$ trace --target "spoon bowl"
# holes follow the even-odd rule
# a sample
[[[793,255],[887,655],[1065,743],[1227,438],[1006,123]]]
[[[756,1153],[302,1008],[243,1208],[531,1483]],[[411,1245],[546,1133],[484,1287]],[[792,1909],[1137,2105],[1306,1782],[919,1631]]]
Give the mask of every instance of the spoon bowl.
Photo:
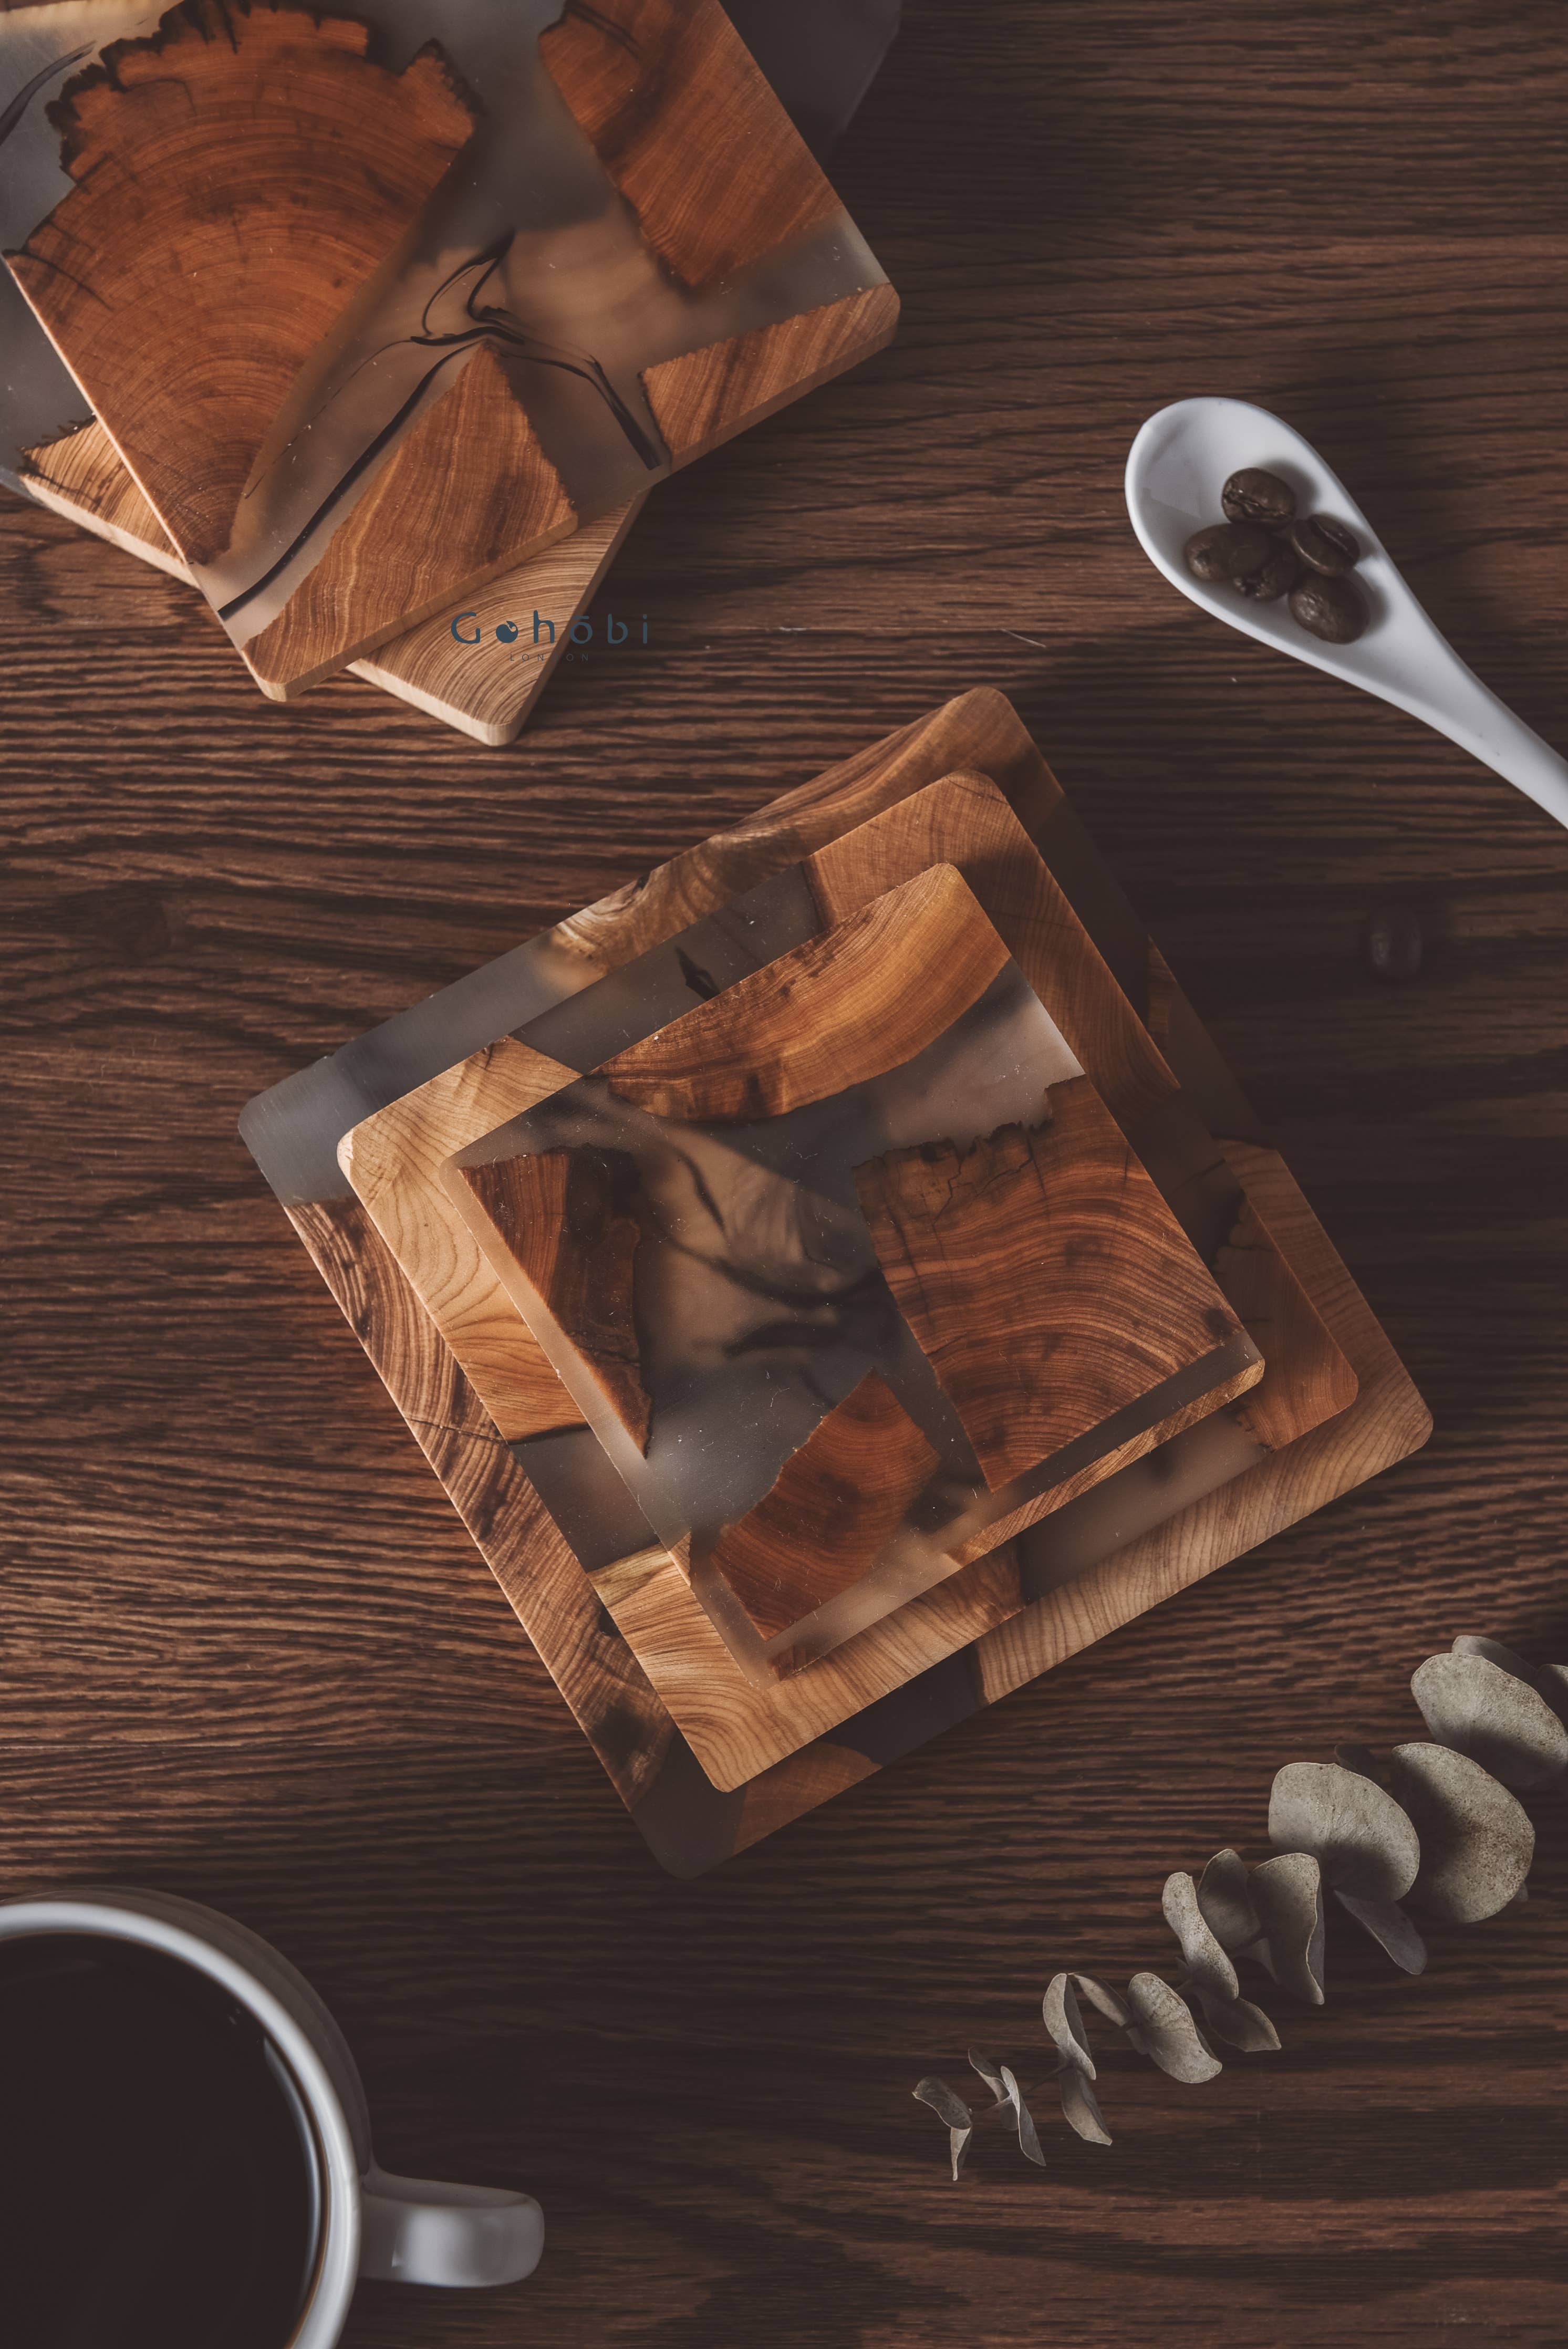
[[[1289,425],[1262,408],[1237,399],[1202,397],[1177,402],[1148,418],[1134,440],[1126,468],[1126,496],[1132,526],[1150,561],[1190,600],[1237,629],[1392,703],[1448,736],[1568,826],[1568,764],[1505,706],[1459,658],[1422,609],[1359,507],[1314,449]],[[1355,533],[1363,553],[1353,575],[1370,609],[1364,636],[1347,645],[1331,645],[1308,634],[1292,616],[1287,599],[1259,604],[1226,585],[1200,582],[1187,570],[1182,549],[1195,531],[1223,520],[1220,492],[1231,473],[1254,466],[1277,473],[1295,492],[1298,513],[1336,517]]]

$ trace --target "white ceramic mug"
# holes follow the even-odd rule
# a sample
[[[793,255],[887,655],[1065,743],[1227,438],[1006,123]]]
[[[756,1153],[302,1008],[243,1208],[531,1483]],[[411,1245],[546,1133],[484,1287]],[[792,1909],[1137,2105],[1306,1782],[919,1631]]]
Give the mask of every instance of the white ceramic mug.
[[[392,2177],[375,2165],[364,2088],[350,2051],[333,2017],[306,1980],[271,1946],[224,1915],[163,1893],[97,1889],[63,1897],[0,1902],[0,1940],[43,1934],[88,1935],[131,1941],[183,1962],[214,1981],[256,2021],[289,2068],[316,2132],[326,2188],[315,2284],[286,2349],[329,2349],[339,2341],[358,2277],[447,2286],[489,2286],[520,2281],[534,2271],[544,2244],[544,2216],[527,2194]]]

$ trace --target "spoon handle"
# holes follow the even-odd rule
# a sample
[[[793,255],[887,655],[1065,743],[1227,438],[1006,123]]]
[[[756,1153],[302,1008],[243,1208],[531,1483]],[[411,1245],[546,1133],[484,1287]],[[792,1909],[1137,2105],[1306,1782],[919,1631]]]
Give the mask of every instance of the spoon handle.
[[[1518,717],[1444,645],[1455,667],[1445,679],[1441,698],[1422,696],[1414,709],[1428,722],[1528,796],[1564,827],[1568,827],[1568,763]]]

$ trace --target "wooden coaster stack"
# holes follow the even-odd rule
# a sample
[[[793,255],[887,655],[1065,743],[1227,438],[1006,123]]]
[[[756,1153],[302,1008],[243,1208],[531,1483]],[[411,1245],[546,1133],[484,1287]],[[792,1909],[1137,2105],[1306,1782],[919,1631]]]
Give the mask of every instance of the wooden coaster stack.
[[[252,1103],[244,1136],[652,1847],[669,1868],[693,1874],[805,1811],[1419,1446],[1430,1424],[1407,1377],[1005,700],[971,693]]]
[[[895,330],[898,299],[717,0],[523,0],[512,13],[451,0],[412,56],[392,0],[370,0],[364,22],[256,0],[185,0],[161,16],[108,0],[84,13],[93,37],[62,57],[41,8],[0,16],[0,65],[14,86],[11,170],[0,170],[0,218],[12,276],[91,416],[17,452],[24,483],[41,501],[199,586],[265,695],[288,699],[345,667],[488,742],[510,739],[652,484],[884,346]]]

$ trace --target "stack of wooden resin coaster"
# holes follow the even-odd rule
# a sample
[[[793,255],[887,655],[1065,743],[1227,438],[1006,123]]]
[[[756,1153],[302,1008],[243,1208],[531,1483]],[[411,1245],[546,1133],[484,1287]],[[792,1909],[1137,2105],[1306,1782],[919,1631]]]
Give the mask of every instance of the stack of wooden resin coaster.
[[[1405,1372],[1004,699],[971,693],[257,1099],[242,1122],[246,1139],[657,1855],[690,1875],[762,1837],[1419,1446],[1430,1423]]]
[[[0,234],[14,283],[0,319],[17,352],[0,411],[0,465],[40,501],[198,585],[265,694],[286,699],[346,667],[488,742],[510,739],[652,484],[884,346],[895,331],[898,298],[717,0],[448,0],[418,26],[400,0],[370,0],[349,19],[248,0],[188,0],[161,15],[128,0],[84,0],[66,34],[48,7],[0,13]]]

